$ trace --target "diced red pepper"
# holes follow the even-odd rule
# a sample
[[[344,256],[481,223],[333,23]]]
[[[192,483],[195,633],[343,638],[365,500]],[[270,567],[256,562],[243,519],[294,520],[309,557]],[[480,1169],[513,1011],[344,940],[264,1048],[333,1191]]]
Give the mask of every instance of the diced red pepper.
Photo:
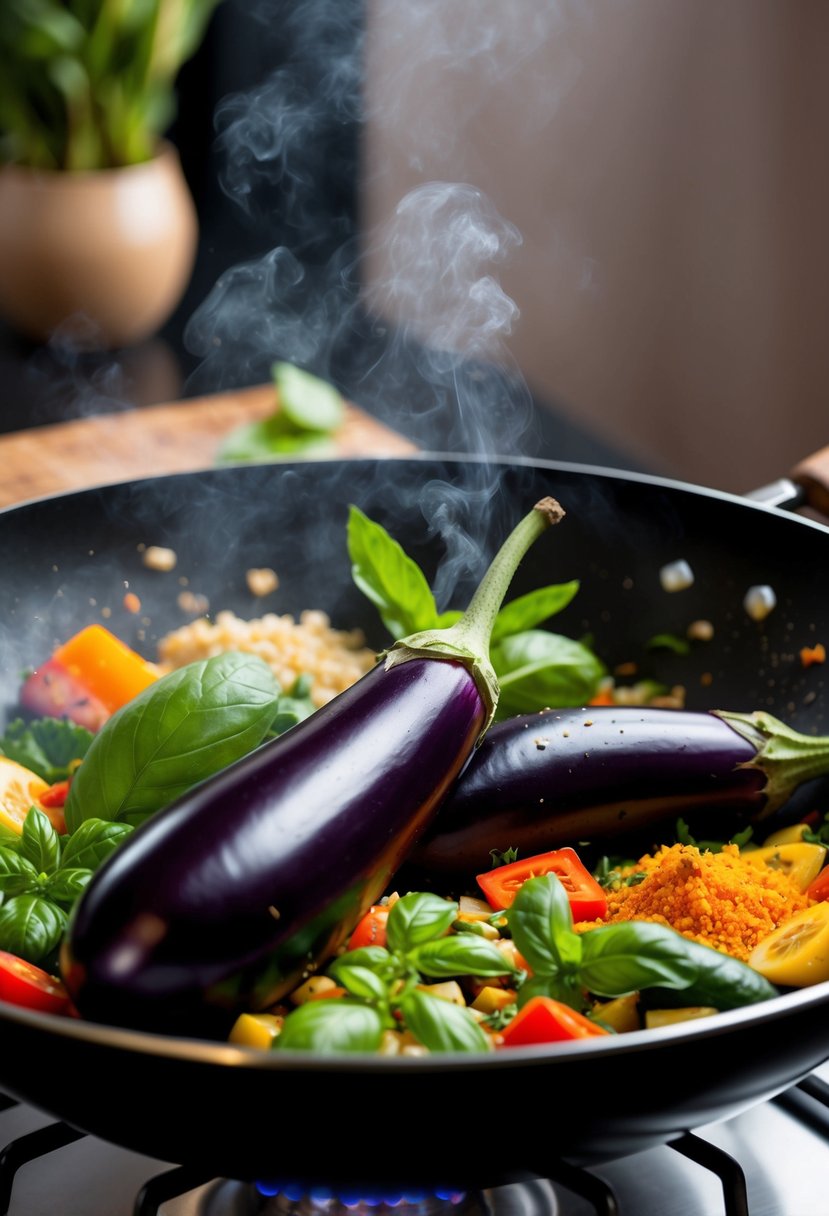
[[[829,865],[826,865],[818,874],[807,888],[805,893],[809,899],[818,902],[826,901],[829,897]]]
[[[84,684],[56,659],[50,658],[34,671],[24,682],[20,694],[20,705],[35,715],[45,717],[66,718],[95,733],[110,716],[110,711]]]
[[[17,1005],[47,1013],[60,1014],[68,1012],[70,1003],[68,994],[62,982],[42,969],[8,952],[0,951],[0,999]]]
[[[560,1002],[546,996],[535,996],[530,999],[500,1033],[499,1046],[508,1047],[555,1042],[607,1035],[609,1032],[579,1012]]]
[[[348,949],[355,949],[367,946],[386,946],[386,925],[390,909],[387,905],[376,905],[371,907],[358,923],[351,935],[348,942]]]
[[[510,863],[477,876],[477,880],[490,905],[497,910],[509,907],[523,883],[533,877],[552,873],[559,878],[567,893],[574,921],[602,919],[607,913],[607,898],[603,889],[586,868],[571,847],[563,848]]]

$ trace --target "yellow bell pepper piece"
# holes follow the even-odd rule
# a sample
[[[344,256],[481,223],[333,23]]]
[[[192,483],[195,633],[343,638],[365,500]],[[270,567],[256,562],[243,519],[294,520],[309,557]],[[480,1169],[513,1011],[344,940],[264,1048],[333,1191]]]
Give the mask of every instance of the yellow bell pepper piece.
[[[788,874],[793,880],[801,891],[805,891],[823,866],[827,850],[824,845],[801,842],[767,846],[745,853],[742,858],[751,865],[764,866]]]
[[[664,1026],[676,1024],[686,1021],[710,1016],[719,1012],[715,1007],[683,1007],[672,1009],[657,1009],[645,1011],[645,1025],[648,1030]]]
[[[748,959],[748,964],[774,984],[789,987],[805,987],[829,979],[829,902],[824,901],[815,904],[790,918],[760,942],[754,949]]]
[[[280,1032],[284,1019],[278,1016],[264,1013],[258,1014],[242,1013],[236,1020],[229,1034],[229,1042],[235,1045],[250,1047],[263,1050],[270,1050],[276,1037]]]

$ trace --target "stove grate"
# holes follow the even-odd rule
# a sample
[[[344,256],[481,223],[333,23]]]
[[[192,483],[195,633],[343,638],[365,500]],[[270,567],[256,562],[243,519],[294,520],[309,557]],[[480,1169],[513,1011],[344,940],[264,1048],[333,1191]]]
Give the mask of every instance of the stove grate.
[[[24,1165],[84,1138],[86,1134],[59,1120],[12,1140],[0,1152],[0,1216],[6,1216],[10,1208],[13,1184],[17,1173]],[[689,1132],[668,1146],[717,1176],[723,1185],[724,1216],[750,1216],[745,1175],[740,1164],[723,1149]],[[132,1216],[161,1216],[162,1205],[210,1184],[214,1179],[187,1167],[174,1167],[149,1179],[137,1193]],[[550,1174],[550,1182],[567,1190],[587,1202],[598,1216],[621,1216],[618,1201],[611,1185],[587,1169],[556,1162]],[[773,1099],[803,1123],[808,1123],[829,1141],[829,1084],[815,1076],[810,1076]],[[15,1099],[0,1093],[0,1112],[18,1105]],[[529,1184],[517,1183],[518,1189]]]

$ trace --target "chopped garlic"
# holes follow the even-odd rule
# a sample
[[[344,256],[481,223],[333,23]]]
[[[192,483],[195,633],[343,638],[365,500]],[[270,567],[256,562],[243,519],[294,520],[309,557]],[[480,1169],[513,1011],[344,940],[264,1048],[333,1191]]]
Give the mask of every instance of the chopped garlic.
[[[678,560],[662,567],[659,573],[661,585],[666,592],[675,592],[687,589],[694,584],[694,574],[688,562],[684,560]]]
[[[774,590],[769,585],[756,585],[749,587],[742,603],[747,614],[755,621],[762,621],[775,609],[777,601]]]

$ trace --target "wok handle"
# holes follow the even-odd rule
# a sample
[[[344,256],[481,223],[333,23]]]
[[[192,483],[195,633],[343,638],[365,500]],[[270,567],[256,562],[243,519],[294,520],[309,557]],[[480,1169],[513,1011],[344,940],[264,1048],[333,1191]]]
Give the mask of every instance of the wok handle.
[[[829,445],[806,457],[795,465],[786,477],[747,493],[744,497],[769,505],[792,509],[807,507],[815,514],[829,519]]]
[[[829,516],[829,445],[800,461],[790,472],[790,479],[803,490],[805,502],[814,510],[825,516]]]

